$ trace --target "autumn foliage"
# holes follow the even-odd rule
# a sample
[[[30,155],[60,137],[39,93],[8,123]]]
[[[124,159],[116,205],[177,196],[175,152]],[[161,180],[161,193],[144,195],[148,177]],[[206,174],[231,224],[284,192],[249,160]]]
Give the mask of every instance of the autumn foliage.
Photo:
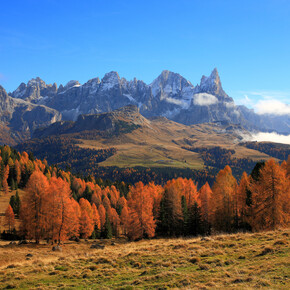
[[[19,187],[25,191],[18,203],[14,197],[6,211],[4,225],[9,232],[13,231],[15,223],[14,210],[17,218],[20,206],[19,218],[21,223],[20,234],[30,240],[34,240],[38,243],[43,240],[59,243],[68,239],[98,237],[107,238],[125,236],[132,240],[151,238],[156,235],[163,236],[178,236],[207,235],[213,232],[231,232],[245,230],[256,231],[289,227],[290,203],[290,157],[280,165],[273,158],[264,163],[258,163],[250,175],[244,173],[239,183],[233,175],[231,169],[228,165],[218,173],[212,188],[207,182],[199,187],[192,179],[180,178],[170,180],[163,186],[157,185],[153,182],[146,184],[139,182],[129,187],[128,191],[118,190],[127,186],[123,183],[119,189],[113,185],[108,186],[97,184],[96,179],[90,176],[85,179],[75,176],[71,173],[48,165],[46,161],[35,159],[32,155],[25,152],[21,154],[7,146],[1,147],[0,156],[0,186],[4,194]]]
[[[11,206],[9,205],[5,212],[5,225],[8,229],[8,232],[11,233],[15,226],[15,218],[13,210]]]

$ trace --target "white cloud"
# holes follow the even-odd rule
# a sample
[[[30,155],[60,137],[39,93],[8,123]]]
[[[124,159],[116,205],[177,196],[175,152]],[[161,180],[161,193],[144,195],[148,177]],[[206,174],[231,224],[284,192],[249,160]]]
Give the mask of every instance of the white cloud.
[[[283,115],[290,115],[290,105],[287,104],[277,100],[271,99],[273,100],[259,100],[254,106],[256,113],[260,114],[264,114]]]
[[[213,95],[205,93],[194,94],[193,102],[195,105],[204,106],[215,104],[218,102],[218,99]]]
[[[250,108],[254,109],[257,114],[262,114],[285,115],[290,115],[290,91],[240,91],[235,93],[242,96],[237,98],[237,104],[246,106]]]
[[[255,133],[251,135],[251,137],[246,136],[247,141],[257,141],[259,142],[266,141],[278,143],[289,144],[290,146],[290,135],[283,135],[275,133],[274,132],[270,133],[258,132],[260,133]]]
[[[184,102],[181,100],[176,99],[169,97],[167,97],[165,100],[166,102],[175,104],[176,105],[182,105],[180,106],[184,105]]]

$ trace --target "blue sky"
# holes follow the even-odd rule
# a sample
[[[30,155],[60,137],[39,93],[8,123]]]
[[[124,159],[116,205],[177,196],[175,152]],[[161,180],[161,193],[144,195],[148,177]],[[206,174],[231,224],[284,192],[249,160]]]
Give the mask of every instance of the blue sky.
[[[64,84],[72,79],[77,79],[82,83],[96,76],[102,78],[105,73],[114,70],[127,79],[137,78],[149,83],[165,69],[180,73],[194,84],[199,83],[201,76],[210,74],[214,66],[218,68],[225,91],[238,103],[242,103],[259,110],[264,107],[258,102],[268,102],[267,109],[274,100],[279,109],[282,103],[290,103],[290,1],[286,0],[191,0],[187,0],[105,1],[26,0],[16,1],[1,1],[0,18],[0,84],[8,91],[15,90],[20,83],[38,76],[48,83]],[[289,106],[283,107],[288,113]]]

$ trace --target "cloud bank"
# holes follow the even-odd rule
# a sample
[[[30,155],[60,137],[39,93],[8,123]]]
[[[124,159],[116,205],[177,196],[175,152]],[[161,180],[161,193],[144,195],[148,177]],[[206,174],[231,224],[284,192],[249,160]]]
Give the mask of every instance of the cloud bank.
[[[255,133],[251,135],[251,137],[248,136],[246,137],[247,141],[257,141],[259,142],[266,141],[278,143],[289,144],[290,146],[290,135],[284,135],[278,134],[274,132],[270,133],[258,132],[260,133]]]
[[[167,97],[165,100],[166,102],[175,104],[176,105],[182,105],[180,106],[185,105],[185,102],[181,101],[183,100],[174,99],[176,98]]]
[[[264,114],[283,115],[290,115],[290,105],[287,104],[277,100],[260,100],[254,105],[255,111],[259,114]]]
[[[238,99],[237,102],[240,105],[244,105],[248,107],[253,108],[256,113],[261,115],[264,114],[269,114],[279,116],[286,115],[290,115],[290,106],[289,102],[290,98],[290,92],[276,91],[247,91],[249,92],[243,91],[245,92],[239,92],[243,94],[243,98]]]
[[[205,93],[194,94],[193,102],[195,105],[204,106],[215,104],[218,102],[218,99],[213,95]]]

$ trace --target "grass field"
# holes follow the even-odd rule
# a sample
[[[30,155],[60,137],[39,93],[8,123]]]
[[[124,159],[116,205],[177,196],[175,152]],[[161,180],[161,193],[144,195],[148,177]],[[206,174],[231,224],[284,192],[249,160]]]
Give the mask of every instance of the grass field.
[[[117,149],[117,153],[107,159],[99,164],[101,166],[117,166],[122,168],[139,166],[148,167],[162,167],[189,168],[198,170],[204,168],[204,163],[199,153],[192,152],[181,148],[193,143],[195,147],[211,147],[220,146],[226,149],[231,149],[235,150],[234,158],[249,158],[256,161],[270,158],[265,154],[255,150],[240,146],[238,136],[234,133],[227,133],[218,126],[214,124],[202,124],[187,126],[160,118],[150,122],[128,134],[123,134],[106,138],[98,137],[89,140],[83,139],[79,139],[81,148],[102,149],[113,147]]]
[[[215,288],[226,289],[254,289],[264,287],[271,289],[290,289],[289,239],[290,229],[281,231],[249,234],[218,235],[207,238],[177,239],[163,239],[145,240],[130,243],[123,240],[116,240],[113,245],[110,241],[97,241],[105,245],[105,249],[91,249],[92,240],[77,242],[68,242],[62,245],[62,252],[52,252],[52,245],[10,245],[2,240],[0,248],[0,283],[2,289],[57,289],[156,289],[178,288],[197,289],[211,289]]]

